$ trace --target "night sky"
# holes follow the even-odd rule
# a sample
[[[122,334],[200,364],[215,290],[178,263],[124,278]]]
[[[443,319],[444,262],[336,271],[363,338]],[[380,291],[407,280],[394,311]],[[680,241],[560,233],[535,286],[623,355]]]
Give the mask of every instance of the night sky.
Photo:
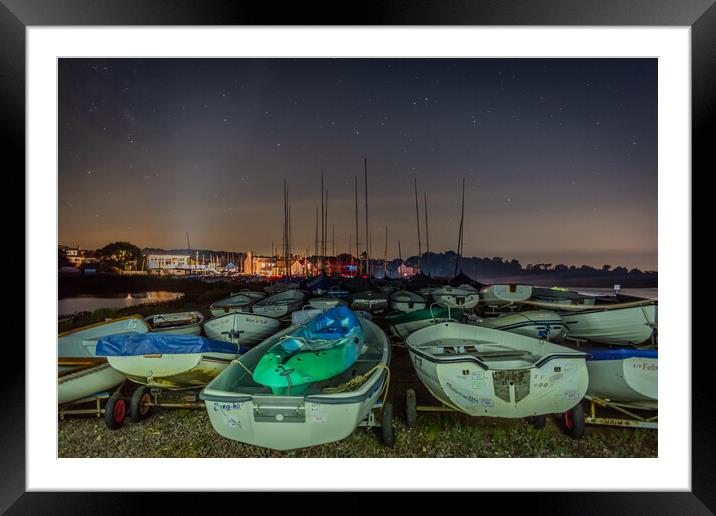
[[[121,239],[143,247],[182,248],[188,231],[192,247],[265,253],[282,244],[283,178],[288,180],[295,251],[313,253],[316,209],[320,204],[320,175],[323,168],[328,196],[328,253],[334,224],[337,252],[346,251],[351,233],[355,249],[354,175],[359,175],[360,242],[365,239],[363,200],[363,158],[368,158],[369,228],[373,236],[373,255],[383,257],[386,223],[389,229],[389,257],[397,257],[400,239],[403,259],[418,252],[413,177],[418,181],[423,251],[425,247],[423,192],[427,192],[431,252],[457,248],[462,177],[466,177],[464,255],[515,258],[523,263],[606,264],[657,270],[657,59],[60,59],[59,68],[59,243],[93,249]]]

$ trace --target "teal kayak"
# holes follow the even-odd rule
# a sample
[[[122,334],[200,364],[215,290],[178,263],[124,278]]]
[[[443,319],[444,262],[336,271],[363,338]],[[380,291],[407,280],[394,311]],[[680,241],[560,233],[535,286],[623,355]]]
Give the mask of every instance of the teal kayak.
[[[253,373],[254,381],[271,388],[274,394],[289,395],[299,395],[305,392],[311,383],[329,379],[343,372],[353,364],[362,350],[365,340],[363,329],[357,317],[350,309],[341,305],[327,311],[313,319],[299,326],[281,338],[279,342],[272,346],[259,361]]]

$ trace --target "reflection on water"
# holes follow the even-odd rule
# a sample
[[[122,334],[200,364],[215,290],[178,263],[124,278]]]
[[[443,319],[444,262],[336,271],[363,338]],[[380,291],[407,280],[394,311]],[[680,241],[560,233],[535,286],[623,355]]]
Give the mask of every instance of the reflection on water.
[[[156,303],[169,301],[182,297],[182,293],[162,291],[150,291],[146,292],[139,292],[128,294],[110,295],[94,296],[90,295],[65,298],[58,301],[58,314],[62,316],[84,311],[93,311],[102,308],[123,308],[148,303]]]

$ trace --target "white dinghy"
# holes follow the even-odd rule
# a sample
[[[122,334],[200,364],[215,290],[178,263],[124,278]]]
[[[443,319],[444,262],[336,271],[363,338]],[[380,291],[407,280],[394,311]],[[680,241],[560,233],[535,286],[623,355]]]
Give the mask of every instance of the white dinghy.
[[[207,320],[204,324],[204,331],[207,337],[214,340],[220,340],[236,344],[241,344],[249,347],[259,343],[269,336],[278,331],[280,323],[277,319],[248,312],[233,312]]]
[[[614,305],[598,305],[586,310],[562,311],[561,316],[568,328],[568,336],[593,342],[616,345],[631,345],[650,344],[657,325],[657,304],[654,302],[649,304],[638,304],[634,306],[629,303]]]
[[[244,355],[232,364],[200,392],[200,397],[205,403],[211,423],[215,431],[224,437],[245,443],[278,450],[296,449],[341,440],[350,435],[376,408],[386,386],[390,356],[390,344],[384,332],[373,322],[359,318],[365,338],[365,344],[357,359],[350,368],[335,377],[311,384],[302,395],[274,395],[271,389],[252,380],[252,372],[266,352],[277,344],[282,336],[296,330],[293,326],[281,331]]]
[[[326,310],[337,306],[340,304],[345,304],[340,299],[333,297],[325,296],[320,297],[314,297],[308,301],[308,306],[318,309],[322,310]]]
[[[387,294],[381,292],[371,291],[366,291],[353,294],[351,300],[351,308],[354,310],[364,310],[370,312],[383,312],[388,306],[388,301]]]
[[[232,312],[240,311],[247,312],[251,311],[251,305],[258,301],[256,298],[250,296],[245,293],[240,293],[218,300],[210,305],[209,309],[212,316],[217,316]]]
[[[301,290],[287,290],[276,294],[272,295],[262,300],[257,302],[252,306],[252,310],[255,314],[278,318],[285,316],[302,307],[304,301],[305,295]]]
[[[518,334],[534,338],[545,339],[555,342],[562,341],[567,335],[567,326],[558,313],[546,310],[530,310],[522,312],[505,313],[495,317],[479,319],[474,323],[479,326]]]
[[[462,285],[458,287],[444,286],[432,291],[432,296],[435,302],[443,306],[454,309],[471,309],[477,306],[480,298],[479,292],[473,287],[468,285]]]
[[[155,332],[192,335],[199,335],[201,332],[202,324],[204,320],[204,316],[198,311],[163,314],[156,314],[144,318],[147,323],[150,327],[150,332]]]
[[[99,339],[108,335],[132,333],[145,333],[149,331],[149,326],[140,315],[133,315],[94,324],[62,333],[58,337],[58,403],[62,404],[76,401],[107,390],[119,384],[127,378],[123,375],[109,366],[105,358],[96,356],[96,347]]]
[[[393,309],[400,312],[407,312],[424,309],[426,306],[426,302],[424,297],[416,293],[405,290],[391,292],[389,295],[390,304]]]
[[[586,393],[588,382],[586,354],[560,345],[507,332],[465,324],[448,322],[426,327],[411,334],[406,340],[411,360],[420,379],[432,394],[444,404],[469,415],[478,416],[517,418],[565,412],[580,402]]]
[[[658,350],[643,350],[620,348],[599,349],[592,348],[584,350],[588,353],[587,365],[589,373],[589,385],[587,394],[591,397],[645,409],[656,409],[658,398]]]
[[[300,283],[292,281],[280,281],[271,285],[264,288],[264,289],[269,295],[273,295],[290,290],[296,290],[300,288]]]
[[[243,289],[237,292],[233,292],[230,294],[231,296],[238,295],[244,295],[250,297],[256,301],[266,298],[267,294],[263,292],[248,290],[250,289]]]
[[[520,301],[524,301],[528,299],[532,296],[532,287],[529,285],[515,284],[495,284],[480,289],[480,302],[485,304],[490,307],[495,308],[503,307]]]
[[[106,336],[99,340],[97,347],[97,356],[104,356],[112,367],[134,382],[153,388],[176,390],[202,386],[207,384],[228,366],[230,362],[249,349],[227,342],[208,339],[200,336],[159,333],[151,333],[142,334],[127,334]]]

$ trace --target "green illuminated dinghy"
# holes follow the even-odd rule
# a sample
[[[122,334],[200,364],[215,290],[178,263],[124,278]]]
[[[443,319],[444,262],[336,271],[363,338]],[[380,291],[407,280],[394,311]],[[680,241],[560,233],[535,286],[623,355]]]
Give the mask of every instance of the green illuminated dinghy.
[[[352,311],[344,306],[337,306],[303,324],[281,337],[279,341],[267,351],[258,363],[253,373],[253,377],[255,381],[270,388],[274,394],[290,395],[302,394],[311,383],[328,379],[343,372],[353,364],[362,350],[365,340],[364,332],[358,319]]]

